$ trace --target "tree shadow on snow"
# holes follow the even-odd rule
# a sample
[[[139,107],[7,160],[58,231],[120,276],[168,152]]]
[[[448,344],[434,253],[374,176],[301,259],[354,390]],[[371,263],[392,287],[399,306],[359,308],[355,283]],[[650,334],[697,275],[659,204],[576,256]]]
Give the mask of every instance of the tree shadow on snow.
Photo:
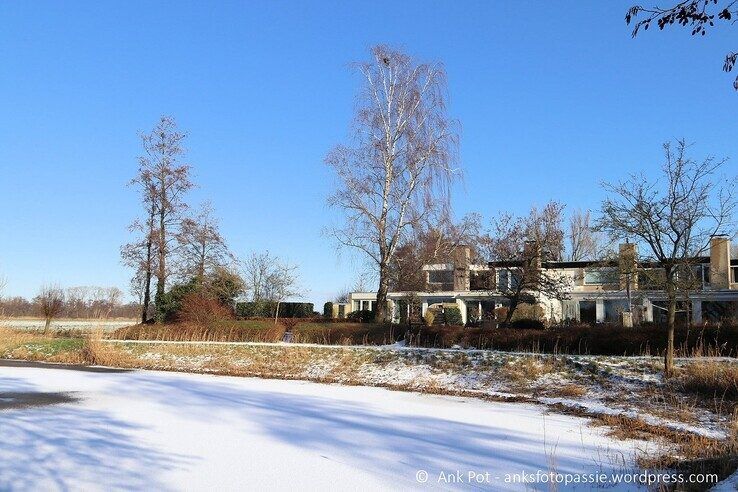
[[[0,413],[0,490],[50,490],[121,489],[160,490],[168,488],[156,478],[158,472],[185,464],[189,458],[160,452],[135,442],[131,433],[140,427],[112,418],[104,412],[88,409],[68,402],[63,404],[53,404],[21,408],[5,408]],[[0,378],[0,388],[10,389],[32,398],[34,391],[32,387],[11,378]],[[50,395],[36,391],[35,395]]]
[[[334,454],[360,468],[379,474],[406,476],[421,468],[429,471],[470,470],[516,473],[523,471],[548,470],[548,454],[555,454],[555,470],[560,473],[591,472],[613,468],[611,450],[583,445],[579,435],[565,443],[556,443],[556,417],[546,417],[551,427],[548,443],[544,444],[539,430],[523,426],[512,429],[504,421],[492,422],[484,426],[461,422],[450,417],[413,415],[397,409],[390,411],[372,405],[372,398],[380,398],[387,390],[366,387],[366,404],[361,404],[334,394],[325,397],[279,392],[279,384],[296,384],[292,382],[271,382],[277,385],[274,391],[240,387],[227,381],[219,382],[217,378],[202,379],[159,374],[131,373],[120,391],[130,391],[133,397],[157,398],[161,405],[176,407],[177,414],[206,421],[225,421],[236,429],[255,424],[259,430],[284,443],[318,452],[329,459]],[[401,403],[404,398],[421,397],[388,392]],[[513,411],[504,414],[504,419],[515,417]],[[625,461],[620,454],[619,467]]]

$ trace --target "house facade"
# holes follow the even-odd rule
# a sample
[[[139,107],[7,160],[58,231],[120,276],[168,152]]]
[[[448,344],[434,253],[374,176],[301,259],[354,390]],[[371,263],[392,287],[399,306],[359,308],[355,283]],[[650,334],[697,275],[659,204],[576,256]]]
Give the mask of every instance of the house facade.
[[[666,296],[657,280],[661,269],[657,263],[635,263],[636,253],[635,244],[621,244],[619,250],[619,258],[608,262],[574,261],[540,261],[537,267],[566,281],[565,295],[554,298],[532,293],[535,305],[542,318],[554,323],[570,320],[592,323],[646,321],[665,322]],[[430,308],[456,304],[464,323],[494,318],[496,309],[510,305],[506,293],[516,280],[514,262],[493,262],[481,265],[472,263],[469,248],[459,248],[451,263],[425,265],[426,289],[422,292],[392,292],[388,294],[388,307],[395,322],[399,322],[413,305],[419,306],[421,316]],[[738,258],[731,258],[731,245],[728,236],[711,237],[709,256],[695,258],[690,262],[689,287],[684,289],[678,304],[678,315],[695,323],[728,319],[738,320]],[[376,302],[376,292],[353,292],[342,309],[345,316],[353,311],[373,309]],[[622,267],[632,262],[632,267]]]

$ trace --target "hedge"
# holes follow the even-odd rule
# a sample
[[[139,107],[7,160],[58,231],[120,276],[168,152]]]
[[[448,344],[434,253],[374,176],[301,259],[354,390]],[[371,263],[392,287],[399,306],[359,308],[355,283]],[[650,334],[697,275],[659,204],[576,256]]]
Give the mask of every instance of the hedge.
[[[236,304],[236,314],[238,318],[245,318],[260,317],[267,318],[274,317],[277,305],[277,302],[267,301],[262,302],[240,302]],[[290,302],[283,302],[279,304],[279,317],[284,318],[307,318],[313,316],[314,308],[313,303]]]
[[[323,311],[323,315],[325,318],[329,318],[329,319],[333,317],[333,303],[329,301],[324,304]]]

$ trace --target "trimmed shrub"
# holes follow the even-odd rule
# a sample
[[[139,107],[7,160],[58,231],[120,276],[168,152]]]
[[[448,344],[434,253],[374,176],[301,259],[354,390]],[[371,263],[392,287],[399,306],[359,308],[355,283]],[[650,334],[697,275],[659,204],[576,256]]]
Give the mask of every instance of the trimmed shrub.
[[[259,318],[257,317],[267,318],[274,317],[277,306],[277,302],[267,301],[263,301],[255,302],[252,301],[248,302],[240,302],[236,304],[236,314],[238,318]],[[314,306],[312,303],[292,302],[283,302],[279,304],[279,317],[290,318],[307,318],[312,317],[314,310]]]
[[[374,321],[374,315],[373,311],[369,310],[359,310],[357,311],[353,311],[348,314],[346,318],[351,321],[362,323],[368,323]]]
[[[462,317],[459,308],[454,306],[455,307],[445,307],[444,310],[445,320],[447,325],[458,326],[463,325]]]
[[[407,327],[397,325],[368,323],[326,323],[300,322],[293,330],[293,342],[341,345],[382,345],[391,344],[402,338]]]
[[[162,296],[156,296],[155,302],[156,312],[156,322],[168,322],[176,320],[181,309],[183,300],[188,295],[197,292],[199,288],[196,282],[192,281],[185,284],[179,284],[172,286],[172,288]]]
[[[324,304],[323,311],[323,317],[328,318],[332,318],[333,316],[333,303],[329,301]]]
[[[545,310],[539,305],[535,304],[521,303],[516,308],[513,314],[511,322],[512,321],[529,319],[534,320],[540,320],[544,318]]]

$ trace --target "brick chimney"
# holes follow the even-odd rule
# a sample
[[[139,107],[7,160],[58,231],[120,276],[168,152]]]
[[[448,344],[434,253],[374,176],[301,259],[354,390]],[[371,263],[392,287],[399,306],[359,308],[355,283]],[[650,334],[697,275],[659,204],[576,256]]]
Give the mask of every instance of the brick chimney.
[[[470,291],[470,272],[471,250],[470,246],[464,246],[460,245],[453,251],[454,277],[454,291]]]
[[[730,285],[730,264],[731,260],[730,247],[730,238],[726,235],[714,235],[710,241],[710,284],[712,288],[719,289],[729,289]]]

